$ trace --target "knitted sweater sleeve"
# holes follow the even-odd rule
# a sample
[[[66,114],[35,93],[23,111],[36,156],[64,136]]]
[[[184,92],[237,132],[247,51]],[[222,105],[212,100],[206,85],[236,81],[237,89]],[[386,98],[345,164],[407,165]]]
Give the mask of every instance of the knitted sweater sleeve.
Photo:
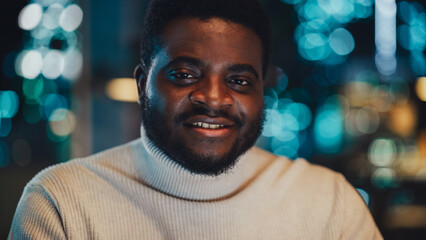
[[[359,194],[346,179],[342,176],[343,180],[342,182],[345,186],[342,188],[343,192],[343,197],[345,216],[342,235],[340,239],[349,240],[357,239],[364,240],[370,240],[383,239],[371,215],[364,201]]]
[[[65,234],[63,222],[62,222],[59,210],[52,195],[48,193],[45,188],[38,184],[29,184],[25,189],[17,208],[10,231],[8,239],[41,239],[45,240],[54,239],[56,240],[67,239]]]

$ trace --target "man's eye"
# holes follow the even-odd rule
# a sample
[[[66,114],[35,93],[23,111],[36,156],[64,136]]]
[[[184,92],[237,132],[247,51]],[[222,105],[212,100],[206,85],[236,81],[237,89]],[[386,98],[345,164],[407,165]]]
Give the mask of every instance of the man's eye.
[[[196,82],[198,79],[198,77],[194,74],[186,72],[176,71],[174,71],[169,73],[169,77],[171,81],[178,85],[187,85]]]
[[[245,86],[249,85],[249,82],[243,79],[231,79],[230,81],[229,79],[229,83],[235,84],[243,86]]]
[[[188,79],[195,78],[195,76],[191,74],[187,73],[177,72],[179,73],[174,73],[170,74],[172,78],[179,79]]]

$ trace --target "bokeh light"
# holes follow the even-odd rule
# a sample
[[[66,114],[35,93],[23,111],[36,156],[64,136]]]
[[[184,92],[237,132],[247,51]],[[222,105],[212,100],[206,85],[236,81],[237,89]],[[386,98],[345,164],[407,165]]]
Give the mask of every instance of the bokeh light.
[[[375,38],[376,50],[375,61],[377,69],[381,74],[386,75],[390,75],[394,73],[397,67],[396,52],[396,13],[397,9],[396,5],[395,0],[376,0],[375,9]]]
[[[280,156],[284,156],[294,160],[295,159],[298,157],[297,154],[298,149],[290,146],[288,146],[284,145],[280,147],[273,150],[273,153]]]
[[[310,33],[301,37],[300,41],[298,45],[299,52],[301,56],[308,60],[313,61],[323,60],[328,57],[331,52],[331,49],[328,43],[328,39],[324,34],[320,33]]]
[[[52,116],[49,122],[49,126],[53,134],[60,137],[65,137],[69,135],[75,130],[76,124],[76,118],[74,113],[68,110],[64,109],[57,109],[52,115]]]
[[[43,58],[40,52],[35,50],[25,50],[27,51],[22,51],[18,56],[18,57],[16,61],[16,70],[17,74],[25,78],[32,79],[36,78],[41,72],[43,65]]]
[[[50,5],[46,10],[43,16],[42,23],[45,28],[53,30],[60,26],[59,25],[60,17],[64,9],[64,7],[60,4],[57,3]]]
[[[381,167],[386,167],[391,165],[395,159],[397,154],[397,150],[396,145],[394,141],[390,139],[381,138],[377,138],[379,139],[374,140],[370,146],[368,151],[369,155],[368,156],[371,163],[376,166]]]
[[[394,106],[389,113],[389,117],[387,123],[387,125],[391,131],[404,138],[409,138],[413,133],[414,135],[418,121],[418,114],[416,108],[411,101],[404,104],[399,104]]]
[[[396,186],[397,183],[396,178],[396,171],[390,168],[384,167],[382,168],[378,168],[375,170],[371,179],[372,183],[377,187],[382,188],[392,187]]]
[[[11,118],[15,116],[19,108],[19,99],[17,94],[13,91],[0,91],[0,118]]]
[[[320,152],[331,154],[339,151],[342,144],[343,138],[344,123],[343,114],[340,108],[335,96],[332,96],[327,103],[320,107],[317,112],[314,123],[314,137],[317,147]]]
[[[277,94],[279,94],[285,91],[287,88],[289,82],[288,77],[284,71],[280,68],[278,68],[278,74],[277,81],[274,88],[276,90]]]
[[[371,89],[370,94],[370,104],[376,108],[379,112],[387,112],[393,107],[394,99],[389,88],[389,87],[381,85]]]
[[[337,28],[330,34],[329,38],[329,42],[332,49],[336,54],[341,55],[346,55],[353,51],[354,47],[355,47],[355,43],[354,39],[349,31],[343,28]]]
[[[70,32],[75,31],[80,25],[82,21],[83,17],[83,12],[81,8],[77,5],[75,4],[71,4],[66,7],[62,12],[60,16],[59,23],[59,24],[63,30]]]
[[[274,109],[266,109],[265,112],[265,121],[263,130],[262,135],[268,137],[272,137],[279,133],[281,129],[284,122],[280,112]]]
[[[365,201],[366,205],[369,205],[370,196],[369,195],[366,191],[360,188],[356,188],[356,189],[363,199]]]
[[[311,112],[309,108],[305,105],[301,103],[290,103],[281,108],[280,111],[284,118],[285,124],[289,130],[298,131],[304,130],[305,129],[310,125],[312,118]]]
[[[415,89],[416,93],[418,97],[421,101],[426,101],[426,77],[419,77],[416,82]]]
[[[354,136],[358,136],[366,134],[370,134],[374,133],[378,129],[380,122],[380,117],[376,110],[370,107],[359,108],[351,109],[348,113],[345,124],[346,130],[348,133]]]
[[[50,50],[45,56],[43,60],[42,75],[49,79],[55,79],[59,77],[62,73],[64,68],[64,57],[60,50]]]
[[[4,137],[8,136],[11,131],[12,127],[12,122],[11,118],[1,118],[0,116],[0,137]]]
[[[1,141],[0,142],[0,168],[4,168],[8,166],[10,162],[10,152],[9,148],[5,142]]]
[[[40,106],[40,111],[41,115],[45,120],[49,120],[57,109],[66,109],[68,108],[68,104],[66,99],[64,96],[57,94],[48,94],[44,96],[42,100],[42,104]],[[55,116],[52,116],[56,119],[60,118],[59,117],[59,112],[57,112]]]
[[[26,97],[27,102],[35,103],[39,103],[41,100],[42,95],[44,91],[44,82],[42,77],[38,77],[38,78],[32,80],[26,79],[24,79],[22,87],[24,96]]]
[[[345,56],[352,52],[355,46],[355,42],[353,36],[343,26],[357,19],[366,18],[372,15],[373,9],[373,0],[316,0],[302,1],[282,0],[282,2],[295,5],[295,9],[297,13],[300,24],[296,27],[294,38],[298,46],[298,51],[301,57],[309,61],[317,61],[332,65],[339,64],[345,61]]]
[[[73,80],[77,79],[80,75],[82,70],[83,64],[83,57],[80,51],[72,50],[64,54],[64,65],[63,69],[62,74],[63,77],[69,80]]]
[[[42,18],[43,14],[43,10],[41,5],[34,3],[26,6],[22,9],[18,17],[18,24],[21,29],[26,30],[31,30],[37,27],[39,24]]]
[[[108,97],[114,100],[126,102],[137,102],[138,98],[138,94],[136,80],[133,78],[116,78],[118,79],[113,79],[109,81],[106,87],[106,93]]]

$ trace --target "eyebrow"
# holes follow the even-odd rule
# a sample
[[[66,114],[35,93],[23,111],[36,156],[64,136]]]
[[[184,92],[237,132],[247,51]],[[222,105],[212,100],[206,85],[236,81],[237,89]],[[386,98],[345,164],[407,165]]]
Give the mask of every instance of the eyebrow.
[[[180,57],[177,57],[168,63],[165,67],[166,68],[168,68],[175,65],[182,64],[188,64],[193,65],[200,68],[204,67],[205,65],[201,60],[196,58],[183,56],[178,56]]]
[[[228,68],[228,71],[235,72],[247,72],[251,73],[258,79],[259,79],[259,75],[255,69],[251,65],[247,64],[235,64],[237,65],[233,65]]]
[[[179,56],[169,62],[164,68],[169,68],[175,65],[182,64],[189,64],[195,66],[199,68],[205,67],[205,63],[201,60],[200,59],[186,56]],[[237,64],[230,66],[227,71],[236,72],[248,72],[253,74],[256,78],[257,79],[259,79],[259,75],[257,71],[256,71],[254,67],[248,64]]]

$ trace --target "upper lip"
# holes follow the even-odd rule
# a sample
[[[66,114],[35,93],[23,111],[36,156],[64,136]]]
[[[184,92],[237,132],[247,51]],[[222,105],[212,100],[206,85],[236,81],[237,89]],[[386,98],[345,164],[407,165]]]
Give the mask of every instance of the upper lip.
[[[200,123],[215,124],[224,125],[225,127],[229,127],[235,124],[235,122],[226,118],[218,117],[217,118],[206,116],[197,116],[187,119],[184,123],[184,124],[189,125],[191,125],[195,123],[202,122]]]

